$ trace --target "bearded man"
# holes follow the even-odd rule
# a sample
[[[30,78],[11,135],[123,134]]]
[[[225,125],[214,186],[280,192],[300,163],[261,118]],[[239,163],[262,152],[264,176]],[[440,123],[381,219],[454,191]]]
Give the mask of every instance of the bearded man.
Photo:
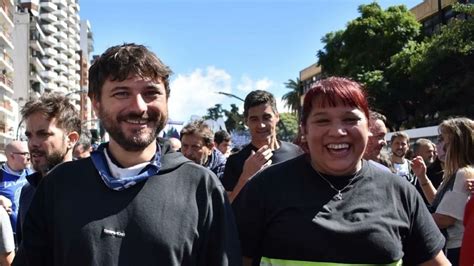
[[[24,225],[23,257],[32,265],[241,265],[239,244],[232,212],[223,188],[214,173],[188,160],[181,153],[168,151],[156,140],[159,133],[164,127],[168,119],[169,76],[172,72],[157,56],[142,45],[125,44],[109,48],[94,62],[89,71],[89,94],[95,111],[111,140],[102,144],[87,158],[63,164],[54,169],[40,184]]]
[[[27,212],[29,208],[41,179],[53,168],[61,163],[73,160],[72,151],[74,146],[78,140],[81,132],[81,121],[78,113],[74,106],[64,94],[57,93],[43,94],[40,98],[28,101],[22,108],[21,113],[26,126],[25,134],[28,139],[28,146],[30,157],[32,167],[36,172],[26,177],[28,183],[22,188],[19,203],[18,217],[16,226],[17,230],[16,235],[18,244],[22,241],[22,231]]]

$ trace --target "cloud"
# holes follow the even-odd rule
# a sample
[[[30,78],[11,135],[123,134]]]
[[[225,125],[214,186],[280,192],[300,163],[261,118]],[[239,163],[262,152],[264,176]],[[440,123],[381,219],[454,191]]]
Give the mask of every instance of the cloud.
[[[236,104],[242,113],[244,104],[240,101],[216,92],[221,92],[233,94],[243,99],[251,91],[257,89],[264,90],[268,90],[273,86],[274,82],[265,77],[260,79],[254,80],[246,75],[241,76],[236,85],[233,87],[233,78],[226,70],[220,69],[213,66],[209,66],[203,69],[199,68],[194,70],[190,73],[178,74],[175,79],[170,82],[171,92],[169,100],[169,118],[187,123],[193,115],[202,116],[206,114],[208,108],[212,107],[216,104],[222,104],[224,109],[229,109],[229,105],[232,103]],[[279,110],[283,110],[279,98],[277,98],[278,106]]]
[[[268,90],[273,84],[273,82],[267,78],[263,78],[255,81],[251,79],[248,75],[243,75],[240,80],[239,84],[236,87],[238,92],[245,95],[249,93],[250,91],[255,90]]]
[[[189,74],[178,74],[176,78],[170,83],[171,91],[169,101],[169,117],[174,120],[179,120],[185,122],[187,122],[192,115],[202,115],[206,114],[206,110],[214,105],[223,101],[226,96],[218,94],[216,92],[231,92],[231,76],[224,70],[215,68],[214,66],[210,66],[205,69],[196,69]]]

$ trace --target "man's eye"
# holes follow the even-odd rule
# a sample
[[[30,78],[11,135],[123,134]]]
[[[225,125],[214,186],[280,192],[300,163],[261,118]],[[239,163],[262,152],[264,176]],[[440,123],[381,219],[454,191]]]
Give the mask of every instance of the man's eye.
[[[129,95],[128,92],[117,92],[113,94],[113,97],[120,98],[124,98],[128,96]]]

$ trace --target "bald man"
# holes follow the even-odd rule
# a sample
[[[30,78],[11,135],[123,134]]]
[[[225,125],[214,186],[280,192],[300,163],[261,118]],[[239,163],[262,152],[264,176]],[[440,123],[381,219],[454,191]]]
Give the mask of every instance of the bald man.
[[[11,209],[10,220],[12,224],[13,232],[16,232],[16,225],[20,195],[22,187],[27,183],[26,176],[31,173],[29,168],[30,158],[27,143],[22,141],[13,141],[5,146],[5,154],[8,161],[0,167],[0,195],[9,199],[12,204]]]

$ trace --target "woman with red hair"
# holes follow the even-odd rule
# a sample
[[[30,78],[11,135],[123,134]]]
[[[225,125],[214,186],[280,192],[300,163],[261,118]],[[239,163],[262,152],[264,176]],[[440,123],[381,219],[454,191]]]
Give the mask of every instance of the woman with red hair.
[[[450,265],[442,251],[444,240],[415,188],[409,183],[395,175],[378,169],[362,159],[369,135],[368,121],[369,109],[365,94],[359,83],[343,78],[332,77],[317,82],[307,93],[304,101],[301,125],[303,145],[306,154],[291,160],[267,168],[251,179],[233,204],[239,231],[245,265],[296,265],[321,265],[325,263],[349,264],[422,265]]]

